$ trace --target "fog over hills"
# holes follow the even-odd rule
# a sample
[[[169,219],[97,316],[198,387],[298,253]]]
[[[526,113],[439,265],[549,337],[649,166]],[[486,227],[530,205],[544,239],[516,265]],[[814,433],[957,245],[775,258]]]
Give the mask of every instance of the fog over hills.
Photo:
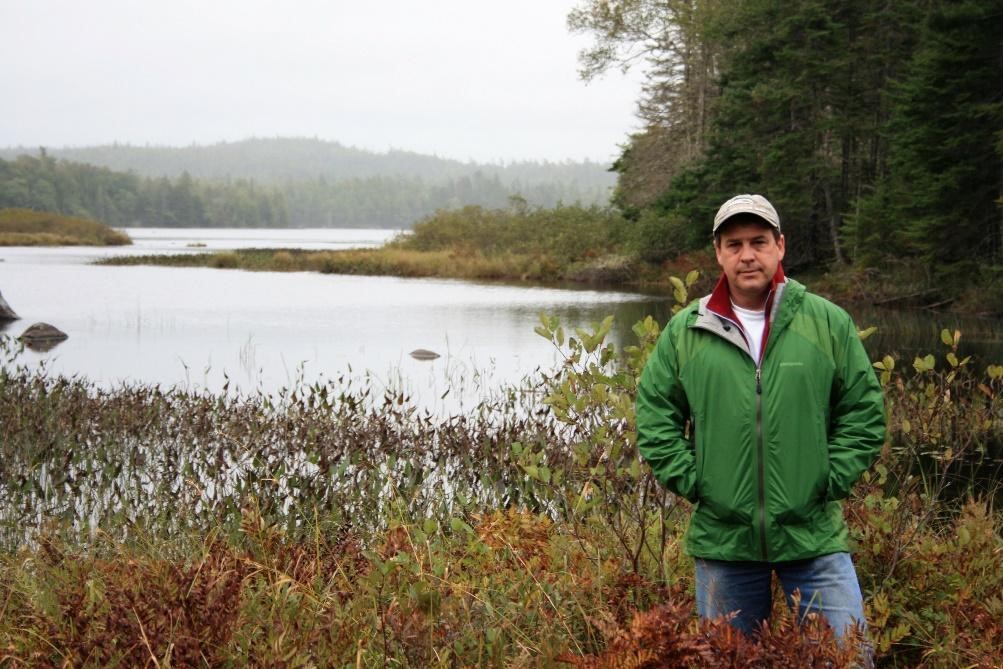
[[[148,177],[177,177],[186,172],[193,178],[210,180],[251,179],[264,183],[275,183],[323,179],[330,181],[376,177],[416,177],[428,183],[441,183],[477,173],[489,178],[496,176],[505,186],[547,184],[558,185],[578,191],[584,202],[604,201],[609,188],[615,184],[615,175],[608,171],[609,166],[594,162],[575,162],[523,161],[504,164],[466,162],[402,150],[393,150],[382,153],[346,146],[337,142],[306,138],[251,138],[243,141],[181,147],[143,146],[120,144],[73,148],[44,148],[54,158],[106,167],[118,171],[129,171]],[[38,147],[12,147],[0,149],[0,157],[10,160],[18,155],[38,153]]]
[[[616,177],[603,165],[593,162],[524,161],[502,164],[465,162],[400,150],[377,153],[317,139],[291,138],[253,139],[236,142],[176,147],[113,145],[77,148],[19,147],[0,150],[0,207],[19,207],[94,218],[116,226],[247,227],[382,227],[405,228],[436,211],[474,205],[490,208],[507,208],[515,197],[534,207],[552,207],[562,204],[607,205]]]

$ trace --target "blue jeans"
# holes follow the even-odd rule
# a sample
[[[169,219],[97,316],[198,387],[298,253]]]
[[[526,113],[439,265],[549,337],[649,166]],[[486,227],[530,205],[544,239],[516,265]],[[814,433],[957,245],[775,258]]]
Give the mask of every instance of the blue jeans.
[[[866,626],[861,591],[849,553],[835,553],[811,559],[783,562],[736,562],[696,559],[696,601],[699,615],[704,618],[712,618],[737,611],[737,615],[731,621],[732,626],[748,634],[758,629],[761,621],[769,617],[772,606],[771,573],[776,571],[789,602],[796,588],[801,594],[799,613],[802,617],[809,612],[817,612],[823,615],[838,637],[844,637],[847,627],[859,623],[862,629]]]

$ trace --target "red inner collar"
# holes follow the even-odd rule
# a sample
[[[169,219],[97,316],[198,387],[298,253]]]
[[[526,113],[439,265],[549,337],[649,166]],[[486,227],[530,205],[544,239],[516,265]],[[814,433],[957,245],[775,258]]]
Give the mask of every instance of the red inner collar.
[[[713,290],[707,306],[713,312],[737,322],[737,316],[733,311],[728,282],[726,276],[723,272]],[[786,278],[781,264],[779,264],[771,281],[768,298],[765,307],[768,314],[778,285],[785,282]]]

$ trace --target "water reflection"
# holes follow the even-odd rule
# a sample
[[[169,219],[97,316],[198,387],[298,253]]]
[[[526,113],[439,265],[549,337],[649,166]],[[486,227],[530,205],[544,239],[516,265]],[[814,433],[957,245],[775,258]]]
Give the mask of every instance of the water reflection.
[[[932,353],[938,356],[948,350],[941,341],[940,333],[943,329],[958,330],[962,333],[958,353],[959,357],[970,355],[982,366],[1003,361],[1003,320],[920,310],[898,310],[882,309],[869,305],[846,305],[860,329],[876,325],[877,331],[865,341],[865,346],[874,359],[887,354],[910,361],[915,357]]]
[[[273,392],[303,381],[309,384],[350,374],[369,374],[383,389],[406,392],[432,403],[436,411],[464,410],[477,405],[486,390],[516,383],[539,369],[553,368],[559,356],[552,346],[533,332],[541,312],[558,315],[569,329],[598,321],[611,312],[618,315],[617,343],[630,340],[630,325],[647,310],[648,297],[624,292],[523,287],[444,280],[239,271],[201,268],[113,267],[87,265],[74,256],[55,262],[47,249],[35,261],[27,250],[18,250],[17,263],[0,263],[0,288],[26,322],[55,321],[71,338],[52,352],[27,351],[22,355],[29,365],[45,363],[52,373],[81,374],[105,387],[130,382],[199,389]],[[442,358],[419,362],[409,354],[418,347],[437,352]]]

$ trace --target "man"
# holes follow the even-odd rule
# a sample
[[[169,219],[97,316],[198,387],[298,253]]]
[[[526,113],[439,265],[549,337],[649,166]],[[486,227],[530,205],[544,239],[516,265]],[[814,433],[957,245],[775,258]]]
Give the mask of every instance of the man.
[[[643,372],[637,398],[638,448],[661,484],[695,504],[685,546],[696,562],[696,594],[699,616],[709,618],[737,612],[731,624],[747,633],[756,630],[771,611],[771,573],[776,572],[788,596],[799,590],[801,612],[819,611],[841,637],[853,623],[865,624],[861,592],[848,551],[847,529],[839,502],[878,455],[885,437],[885,419],[881,390],[851,318],[845,311],[785,276],[781,264],[786,248],[777,211],[763,196],[743,194],[724,202],[713,221],[715,255],[723,273],[712,293],[679,312],[666,326]]]

